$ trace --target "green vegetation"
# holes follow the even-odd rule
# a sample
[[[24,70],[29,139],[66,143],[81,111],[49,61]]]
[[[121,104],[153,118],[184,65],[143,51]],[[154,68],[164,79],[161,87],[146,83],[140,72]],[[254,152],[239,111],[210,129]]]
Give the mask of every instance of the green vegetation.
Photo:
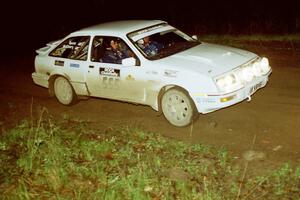
[[[293,169],[288,163],[276,171],[268,173],[264,176],[241,178],[243,169],[238,167],[233,167],[235,161],[225,149],[220,150],[199,144],[193,145],[171,139],[165,138],[157,134],[142,131],[133,127],[109,128],[105,131],[93,130],[89,128],[89,122],[66,118],[61,122],[56,122],[50,117],[41,117],[36,122],[30,121],[25,121],[9,131],[2,133],[0,140],[0,199],[123,199],[198,199],[202,200],[235,199],[299,199],[300,193],[300,166]]]
[[[212,35],[206,35],[200,36],[201,40],[213,41],[218,40],[223,40],[238,41],[242,42],[243,41],[255,41],[274,42],[285,42],[287,41],[300,42],[300,34],[296,34],[280,35],[268,35],[264,34],[260,35],[261,34],[243,35],[216,35],[210,34]]]
[[[211,34],[209,35],[203,35],[199,36],[200,41],[208,42],[213,43],[218,43],[220,44],[234,46],[242,48],[250,47],[252,46],[256,48],[259,47],[275,49],[290,49],[294,51],[299,50],[300,48],[300,34],[296,34],[276,35],[257,34],[247,35],[217,35]]]

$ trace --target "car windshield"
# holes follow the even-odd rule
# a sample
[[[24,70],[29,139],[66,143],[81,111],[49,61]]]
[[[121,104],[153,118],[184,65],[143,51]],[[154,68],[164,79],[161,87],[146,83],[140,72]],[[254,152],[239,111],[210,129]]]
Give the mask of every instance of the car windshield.
[[[142,33],[140,37],[136,32],[130,34],[129,37],[132,36],[130,40],[133,40],[134,44],[138,49],[147,59],[151,60],[155,60],[167,57],[191,48],[200,44],[200,42],[192,38],[186,34],[168,25],[164,25],[172,28],[165,28],[160,32],[158,28],[158,30],[147,34],[147,31],[138,31]]]

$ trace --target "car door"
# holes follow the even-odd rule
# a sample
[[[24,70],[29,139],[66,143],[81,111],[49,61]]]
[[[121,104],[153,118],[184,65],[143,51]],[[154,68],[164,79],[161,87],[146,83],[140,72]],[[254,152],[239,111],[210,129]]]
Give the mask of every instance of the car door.
[[[138,66],[129,65],[118,63],[114,63],[105,59],[105,52],[109,47],[109,43],[112,37],[96,36],[93,40],[91,52],[91,60],[88,64],[87,68],[86,83],[91,96],[103,97],[105,98],[121,100],[135,102],[143,102],[145,90],[145,86],[144,81],[139,77],[143,77],[144,71],[142,67]],[[119,38],[115,38],[114,36],[113,40],[121,40],[124,46],[125,42]],[[126,48],[129,49],[127,45]]]

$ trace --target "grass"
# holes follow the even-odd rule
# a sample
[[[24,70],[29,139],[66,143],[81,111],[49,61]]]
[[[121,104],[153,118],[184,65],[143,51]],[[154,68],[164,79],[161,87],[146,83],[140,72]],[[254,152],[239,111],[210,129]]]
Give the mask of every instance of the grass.
[[[248,35],[250,34],[240,35],[231,35],[227,34],[221,35],[207,34],[209,35],[202,35],[198,37],[202,41],[213,43],[217,43],[225,45],[233,46],[243,48],[251,46],[257,47],[281,49],[290,49],[294,51],[298,51],[300,48],[300,34],[292,34],[276,35],[258,34],[254,34]]]
[[[109,128],[105,131],[94,130],[89,128],[89,122],[82,121],[66,117],[62,122],[55,121],[49,116],[45,117],[41,117],[37,120],[24,121],[14,128],[2,134],[0,140],[0,199],[123,199],[198,199],[202,200],[243,199],[299,199],[300,193],[300,167],[293,168],[288,164],[283,165],[280,169],[270,172],[263,176],[246,178],[241,180],[243,168],[235,167],[235,161],[225,149],[218,149],[200,144],[191,145],[180,141],[165,138],[160,135],[148,132],[132,127]],[[239,189],[241,189],[241,193],[237,196]]]
[[[246,35],[248,34],[242,35],[230,35],[226,34],[224,35],[220,35],[208,34],[210,35],[206,35],[200,36],[201,39],[206,40],[222,40],[241,41],[239,42],[246,41],[255,41],[274,42],[285,42],[287,41],[300,42],[300,34],[294,34],[274,35],[260,34],[256,34]]]

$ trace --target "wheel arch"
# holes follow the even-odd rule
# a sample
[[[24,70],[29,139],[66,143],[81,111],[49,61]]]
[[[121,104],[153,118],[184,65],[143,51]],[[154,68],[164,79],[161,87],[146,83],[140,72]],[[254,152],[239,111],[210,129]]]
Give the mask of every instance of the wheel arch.
[[[67,75],[63,73],[54,73],[56,74],[51,74],[48,80],[49,86],[48,90],[51,97],[54,97],[55,96],[54,89],[54,82],[57,77],[62,77],[66,78],[70,83],[70,77]]]
[[[166,85],[161,88],[158,94],[157,98],[158,112],[162,113],[161,99],[164,93],[168,90],[173,88],[177,88],[185,92],[190,98],[194,104],[195,104],[188,91],[189,90],[187,90],[183,87],[179,85],[173,84],[168,84],[170,85]]]
[[[199,116],[198,110],[193,99],[190,94],[188,90],[187,90],[183,87],[179,85],[173,84],[175,85],[171,84],[173,85],[167,85],[163,87],[162,87],[160,91],[157,99],[158,103],[158,111],[162,114],[164,114],[165,118],[172,124],[176,126],[183,127],[187,126],[197,120]],[[190,102],[192,114],[191,119],[188,124],[183,125],[173,124],[174,123],[170,121],[163,111],[162,105],[162,101],[164,94],[165,93],[171,89],[175,89],[180,92],[185,94],[188,99],[189,97],[189,102]]]

